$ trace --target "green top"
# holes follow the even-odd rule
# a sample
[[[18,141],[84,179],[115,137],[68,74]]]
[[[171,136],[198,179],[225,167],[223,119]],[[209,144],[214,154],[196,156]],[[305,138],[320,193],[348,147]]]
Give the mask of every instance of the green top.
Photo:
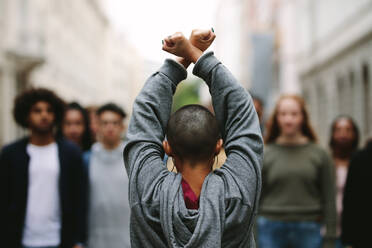
[[[265,148],[262,175],[263,184],[260,205],[260,214],[271,219],[286,221],[321,221],[325,223],[327,231],[326,237],[331,238],[336,238],[336,218],[335,195],[334,168],[331,159],[325,150],[313,143],[309,143],[301,145],[288,145],[270,144]]]

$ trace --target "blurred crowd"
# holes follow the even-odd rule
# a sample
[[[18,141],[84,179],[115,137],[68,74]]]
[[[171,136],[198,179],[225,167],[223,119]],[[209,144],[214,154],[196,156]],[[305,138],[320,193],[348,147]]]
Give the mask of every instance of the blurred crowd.
[[[76,102],[67,104],[52,91],[42,88],[33,88],[23,92],[15,98],[13,114],[17,124],[29,130],[28,136],[3,147],[0,156],[0,187],[2,202],[0,212],[1,222],[0,239],[6,247],[28,248],[41,247],[78,247],[101,248],[130,247],[129,230],[130,207],[128,201],[128,177],[123,165],[123,139],[126,128],[124,123],[127,115],[123,109],[114,103],[84,107]],[[254,97],[254,102],[260,121],[265,144],[262,174],[262,189],[256,226],[257,242],[261,248],[282,247],[368,247],[368,228],[363,228],[372,222],[370,211],[372,207],[368,198],[371,181],[368,177],[372,163],[372,142],[361,144],[357,125],[351,117],[342,115],[336,118],[330,128],[329,146],[325,148],[319,145],[303,98],[296,95],[283,95],[279,99],[269,120],[264,124],[262,100]],[[218,164],[223,164],[223,157]]]
[[[29,136],[3,147],[0,158],[1,172],[1,197],[6,200],[1,206],[1,222],[4,229],[0,233],[0,239],[6,247],[84,247],[130,247],[129,228],[130,207],[128,201],[128,177],[125,172],[122,153],[123,149],[123,135],[125,128],[124,122],[127,115],[123,109],[114,103],[108,103],[101,106],[92,106],[85,108],[75,102],[67,104],[49,89],[36,88],[24,91],[16,98],[13,112],[16,122],[21,126],[29,130]]]
[[[336,117],[330,127],[330,134],[328,147],[324,148],[317,144],[317,135],[312,126],[304,99],[296,95],[283,95],[278,100],[271,116],[264,126],[262,115],[263,111],[262,101],[254,97],[254,102],[261,124],[265,145],[262,175],[262,190],[261,194],[259,216],[257,220],[257,237],[260,247],[268,248],[275,247],[368,247],[369,242],[367,232],[364,226],[372,221],[370,212],[371,206],[366,197],[368,190],[371,186],[367,177],[372,161],[371,151],[372,147],[372,139],[364,145],[359,144],[360,137],[358,128],[354,120],[350,116],[342,115]]]

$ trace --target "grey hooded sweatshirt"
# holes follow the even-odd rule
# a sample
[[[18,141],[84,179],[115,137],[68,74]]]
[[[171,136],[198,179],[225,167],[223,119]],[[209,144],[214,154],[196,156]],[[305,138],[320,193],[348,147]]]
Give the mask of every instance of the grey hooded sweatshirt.
[[[181,183],[182,175],[168,171],[162,160],[164,154],[162,143],[165,137],[165,129],[171,113],[172,98],[178,84],[187,77],[187,72],[183,66],[172,60],[166,60],[163,66],[148,79],[135,101],[124,150],[124,160],[129,180],[129,198],[131,209],[130,233],[132,247],[212,247],[255,247],[252,227],[257,211],[257,205],[261,188],[261,168],[263,145],[258,118],[251,98],[245,89],[241,87],[231,73],[209,52],[200,57],[192,72],[201,78],[208,84],[212,98],[215,113],[224,142],[227,156],[225,164],[219,169],[213,171],[205,178],[200,196],[198,210],[188,210],[185,205]]]

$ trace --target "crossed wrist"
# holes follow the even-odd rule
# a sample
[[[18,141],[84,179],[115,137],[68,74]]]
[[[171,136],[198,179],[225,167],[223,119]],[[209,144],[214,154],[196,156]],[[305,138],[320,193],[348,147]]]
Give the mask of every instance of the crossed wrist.
[[[177,62],[185,67],[186,70],[191,63],[190,61],[186,60],[186,59],[181,57],[177,57],[176,60]]]
[[[190,51],[188,58],[184,58],[190,62],[195,63],[196,63],[196,62],[199,58],[200,57],[202,56],[203,52],[199,49],[196,47],[192,45]]]

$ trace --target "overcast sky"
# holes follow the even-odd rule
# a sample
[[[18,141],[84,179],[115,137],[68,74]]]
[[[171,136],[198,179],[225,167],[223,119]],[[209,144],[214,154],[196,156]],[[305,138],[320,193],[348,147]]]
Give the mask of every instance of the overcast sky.
[[[108,0],[108,13],[114,25],[126,35],[128,39],[138,50],[145,59],[156,61],[161,61],[168,56],[165,52],[161,50],[161,40],[165,37],[177,31],[182,31],[187,38],[193,28],[210,28],[214,26],[218,0],[159,0],[155,1],[151,0]]]

